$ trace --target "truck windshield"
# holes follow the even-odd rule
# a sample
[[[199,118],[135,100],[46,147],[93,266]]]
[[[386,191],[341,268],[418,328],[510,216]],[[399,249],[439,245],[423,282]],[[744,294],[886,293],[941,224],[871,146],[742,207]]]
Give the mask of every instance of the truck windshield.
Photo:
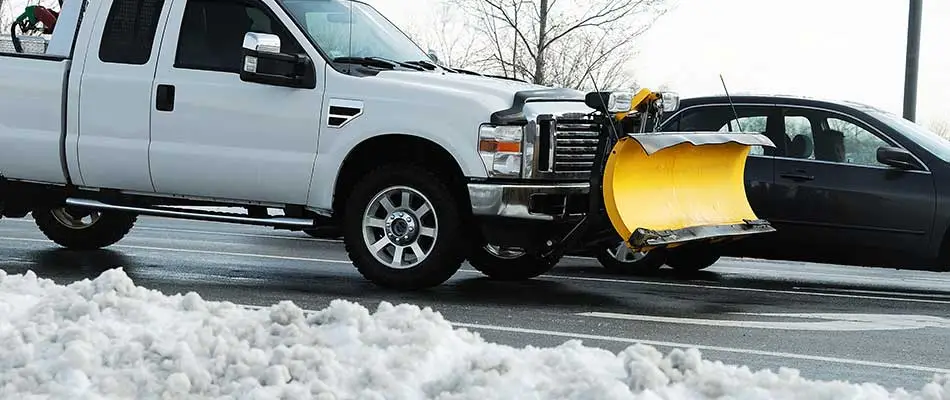
[[[381,14],[369,5],[357,1],[347,0],[279,0],[286,10],[305,30],[312,40],[332,59],[344,57],[372,57],[400,61],[411,61],[428,60],[427,54]]]

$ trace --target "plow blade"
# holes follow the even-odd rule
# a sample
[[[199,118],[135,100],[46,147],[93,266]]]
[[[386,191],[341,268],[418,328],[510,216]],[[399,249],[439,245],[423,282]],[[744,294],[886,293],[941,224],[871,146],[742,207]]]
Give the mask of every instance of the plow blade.
[[[618,234],[635,250],[646,251],[662,247],[676,247],[688,242],[701,241],[715,242],[754,234],[775,231],[768,222],[759,219],[752,210],[745,193],[744,170],[746,160],[752,145],[774,147],[773,143],[765,136],[753,134],[703,133],[661,133],[622,137],[611,152],[605,166],[603,187],[605,207],[611,223]]]

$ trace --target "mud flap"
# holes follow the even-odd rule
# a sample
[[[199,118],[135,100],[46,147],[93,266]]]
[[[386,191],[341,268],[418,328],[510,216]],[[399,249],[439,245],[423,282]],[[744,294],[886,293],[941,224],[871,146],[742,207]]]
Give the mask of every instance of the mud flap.
[[[734,239],[754,234],[774,231],[770,224],[755,215],[746,197],[744,175],[745,162],[752,146],[775,147],[765,135],[742,133],[653,133],[622,136],[608,156],[603,177],[603,188],[605,209],[613,227],[628,243],[631,248],[644,251],[662,247],[676,247],[688,242],[701,241],[713,242]]]

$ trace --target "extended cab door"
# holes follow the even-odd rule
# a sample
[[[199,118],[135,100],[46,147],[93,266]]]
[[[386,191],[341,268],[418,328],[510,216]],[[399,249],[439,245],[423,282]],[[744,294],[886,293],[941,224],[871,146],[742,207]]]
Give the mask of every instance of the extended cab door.
[[[154,100],[151,113],[151,146],[149,154],[152,179],[157,192],[225,199],[297,204],[306,204],[317,149],[324,82],[324,61],[312,48],[295,25],[273,0],[174,0],[166,27],[153,87]],[[313,61],[317,81],[316,88],[296,88],[242,81],[239,74],[243,65],[242,46],[246,32],[269,33],[280,36],[282,53],[306,53]]]
[[[81,83],[70,88],[80,90],[77,116],[68,116],[78,120],[78,135],[67,135],[66,149],[70,152],[68,159],[79,159],[79,174],[73,178],[85,186],[149,192],[153,190],[149,173],[148,157],[152,84],[158,59],[158,49],[161,38],[159,27],[163,26],[171,0],[104,0],[100,3],[90,3],[90,12],[98,11],[98,15],[87,15],[82,24],[94,24],[82,64],[75,66],[72,73],[81,73]]]

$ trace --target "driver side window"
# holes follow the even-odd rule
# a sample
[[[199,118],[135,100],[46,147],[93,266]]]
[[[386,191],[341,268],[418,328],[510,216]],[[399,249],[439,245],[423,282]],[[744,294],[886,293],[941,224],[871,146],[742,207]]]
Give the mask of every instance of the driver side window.
[[[249,32],[276,34],[281,38],[281,53],[304,53],[303,49],[280,21],[263,5],[258,2],[224,1],[217,0],[188,0],[182,20],[175,63],[175,68],[192,69],[223,72],[240,73],[243,63],[242,50],[244,35]]]
[[[850,164],[884,167],[888,166],[877,161],[877,149],[884,146],[890,146],[887,142],[863,128],[853,123],[840,118],[829,116],[827,120],[828,129],[824,132],[828,135],[825,139],[828,143],[830,149],[836,151],[832,154],[829,150],[829,157],[835,157],[835,161],[844,162]]]

